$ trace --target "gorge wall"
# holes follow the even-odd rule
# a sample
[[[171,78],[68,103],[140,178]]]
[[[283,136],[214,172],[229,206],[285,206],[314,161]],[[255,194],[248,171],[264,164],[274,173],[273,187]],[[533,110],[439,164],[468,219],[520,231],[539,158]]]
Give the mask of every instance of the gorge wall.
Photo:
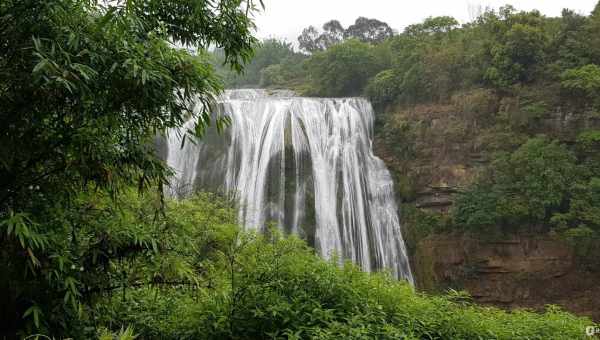
[[[475,302],[511,309],[518,307],[540,309],[549,304],[556,304],[574,313],[600,319],[600,272],[587,268],[580,263],[573,246],[564,239],[551,233],[523,232],[506,233],[499,235],[468,235],[455,231],[429,232],[422,220],[431,219],[437,223],[448,219],[458,193],[470,185],[481,170],[487,166],[494,152],[513,149],[530,135],[544,134],[568,144],[572,144],[581,130],[600,127],[600,116],[596,113],[575,113],[558,110],[540,113],[524,122],[511,122],[511,112],[516,104],[506,100],[501,101],[491,92],[478,90],[454,98],[447,104],[401,106],[388,108],[379,114],[375,137],[375,152],[383,159],[394,176],[397,194],[402,203],[401,218],[418,290],[438,293],[452,289],[468,291]],[[500,127],[499,122],[516,125],[508,128]]]
[[[436,235],[420,241],[414,259],[415,275],[419,289],[430,292],[442,292],[450,288],[467,291],[476,302],[510,309],[515,308],[527,308],[542,310],[545,305],[554,304],[580,315],[590,316],[595,320],[600,320],[600,290],[598,273],[584,270],[578,263],[571,247],[561,239],[549,236],[519,235],[512,235],[502,240],[484,240],[462,235]]]

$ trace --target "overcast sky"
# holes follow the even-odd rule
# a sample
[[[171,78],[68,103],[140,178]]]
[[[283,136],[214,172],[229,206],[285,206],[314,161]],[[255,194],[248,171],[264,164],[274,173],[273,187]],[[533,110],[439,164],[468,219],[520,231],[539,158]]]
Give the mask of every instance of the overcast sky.
[[[559,16],[564,7],[572,9],[582,14],[589,14],[599,0],[572,0],[568,1],[546,0],[430,0],[283,0],[264,0],[266,10],[256,16],[256,21],[259,38],[274,37],[287,40],[295,43],[297,37],[306,26],[313,25],[320,28],[322,24],[331,19],[338,19],[344,27],[348,27],[359,16],[374,18],[387,22],[392,28],[400,31],[408,25],[419,22],[430,16],[452,16],[462,23],[470,21],[477,9],[486,7],[497,8],[508,3],[520,10],[526,10],[537,9],[547,16]]]

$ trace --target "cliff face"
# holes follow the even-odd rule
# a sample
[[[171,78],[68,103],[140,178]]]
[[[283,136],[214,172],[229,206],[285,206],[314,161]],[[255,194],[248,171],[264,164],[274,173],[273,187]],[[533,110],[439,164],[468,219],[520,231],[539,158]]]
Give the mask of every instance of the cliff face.
[[[450,288],[464,290],[471,294],[475,302],[512,309],[518,307],[540,309],[549,304],[556,304],[579,315],[588,315],[600,321],[600,272],[589,272],[579,263],[573,247],[564,240],[547,234],[541,235],[506,234],[486,239],[484,233],[476,238],[457,234],[448,234],[430,227],[449,217],[456,194],[471,184],[480,170],[486,167],[495,151],[512,151],[531,136],[543,134],[567,144],[571,144],[582,130],[600,128],[600,114],[592,112],[574,113],[564,112],[559,109],[549,112],[539,112],[523,121],[518,102],[509,98],[501,99],[489,91],[479,90],[456,97],[447,105],[421,105],[391,109],[379,116],[375,139],[375,151],[386,163],[394,177],[399,202],[403,202],[401,217],[418,289],[429,292],[443,292]]]
[[[419,243],[414,259],[414,268],[418,288],[430,292],[443,291],[449,288],[469,291],[475,302],[509,308],[524,308],[543,309],[545,305],[556,304],[576,314],[589,316],[596,320],[600,320],[600,278],[599,273],[587,272],[580,269],[571,247],[562,240],[549,236],[511,235],[501,241],[476,239],[465,236],[437,235],[426,238]]]

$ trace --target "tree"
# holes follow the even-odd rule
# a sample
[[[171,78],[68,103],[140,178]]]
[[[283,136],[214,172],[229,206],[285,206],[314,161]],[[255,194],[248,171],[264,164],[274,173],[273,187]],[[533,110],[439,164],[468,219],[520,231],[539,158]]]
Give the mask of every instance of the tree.
[[[494,86],[501,88],[506,88],[516,83],[531,82],[540,71],[540,67],[545,57],[548,38],[543,28],[545,18],[537,11],[515,13],[515,9],[510,6],[502,7],[498,15],[492,12],[485,15],[480,19],[482,27],[489,32],[492,41],[487,46],[486,54],[490,57],[490,65],[485,72],[484,79]]]
[[[323,31],[327,34],[332,37],[339,42],[343,40],[344,36],[345,29],[344,28],[338,20],[331,20],[323,25]]]
[[[303,29],[302,34],[298,38],[299,45],[300,49],[310,53],[324,50],[321,46],[318,41],[320,35],[317,29],[313,26],[309,26],[308,28]]]
[[[387,23],[375,19],[371,19],[363,17],[360,17],[356,19],[355,23],[348,28],[345,32],[345,39],[354,38],[363,42],[372,43],[380,43],[393,35],[393,31]]]
[[[178,127],[191,115],[198,117],[197,134],[209,123],[210,115],[197,107],[208,108],[211,100],[222,88],[203,50],[210,45],[223,48],[226,63],[238,71],[250,57],[256,40],[251,33],[253,25],[248,15],[256,9],[255,1],[224,0],[211,2],[151,0],[147,1],[105,2],[81,0],[24,1],[7,0],[0,3],[0,149],[0,268],[10,280],[2,283],[2,292],[8,295],[3,301],[14,308],[3,321],[3,326],[24,329],[22,317],[34,327],[40,327],[42,314],[57,325],[77,316],[78,303],[83,287],[65,263],[79,264],[78,255],[69,251],[78,240],[71,238],[81,226],[74,222],[71,209],[79,192],[93,190],[108,193],[115,198],[124,187],[135,186],[142,190],[154,188],[160,193],[170,171],[156,156],[150,142],[155,135],[173,127]],[[54,299],[44,306],[35,304],[44,294]],[[197,56],[176,45],[199,47]],[[216,125],[222,127],[223,119]]]
[[[585,97],[591,102],[599,106],[600,102],[599,98],[600,94],[600,67],[594,64],[589,64],[579,68],[569,69],[564,72],[561,76],[562,80],[561,84],[563,88],[575,95],[576,98]]]
[[[365,91],[368,97],[376,107],[392,103],[398,97],[400,90],[400,82],[397,76],[393,70],[386,70],[379,73],[369,81]]]
[[[371,45],[352,39],[340,44],[336,45],[325,51],[314,54],[308,61],[308,70],[312,85],[313,91],[317,94],[325,96],[344,96],[361,94],[367,83],[368,79],[378,73],[382,68],[374,54]]]
[[[345,30],[338,20],[331,20],[323,25],[323,32],[317,39],[317,43],[323,51],[328,48],[332,46],[343,42]]]
[[[366,43],[377,44],[382,42],[393,35],[393,30],[384,22],[374,19],[359,17],[353,25],[345,29],[338,20],[332,20],[324,24],[321,32],[313,26],[306,27],[298,38],[300,49],[308,53],[312,53],[325,50],[348,39],[356,39]]]
[[[325,50],[330,47],[343,41],[344,39],[344,29],[338,20],[331,20],[323,25],[323,32],[319,32],[314,26],[310,26],[304,29],[302,33],[298,38],[300,49],[310,53],[312,53]]]
[[[600,65],[600,1],[595,7],[591,14],[588,18],[586,25],[585,34],[582,34],[585,44],[585,55],[589,58],[589,62]]]
[[[548,226],[551,217],[568,201],[570,188],[577,182],[579,174],[575,156],[563,145],[543,137],[537,137],[529,140],[512,153],[501,154],[494,161],[487,175],[483,178],[470,190],[464,193],[457,202],[455,210],[456,224],[473,229],[488,226],[507,227]]]
[[[586,24],[589,19],[572,11],[565,9],[562,13],[558,31],[555,37],[550,44],[549,52],[555,61],[551,66],[551,76],[555,77],[568,69],[580,67],[588,63],[590,59],[588,53],[589,46],[586,28]]]
[[[430,17],[426,19],[423,23],[411,25],[405,29],[405,33],[416,36],[425,34],[426,35],[444,34],[456,29],[459,25],[458,21],[452,17],[446,16],[439,17]]]

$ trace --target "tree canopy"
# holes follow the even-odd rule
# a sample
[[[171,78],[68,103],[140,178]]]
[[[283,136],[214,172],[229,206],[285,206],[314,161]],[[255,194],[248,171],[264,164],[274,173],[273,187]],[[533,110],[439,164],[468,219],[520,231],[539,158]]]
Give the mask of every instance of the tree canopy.
[[[347,28],[344,28],[338,20],[331,20],[324,24],[322,33],[312,25],[304,29],[298,39],[300,49],[306,52],[312,53],[325,50],[348,39],[356,39],[366,43],[377,44],[382,42],[395,34],[387,23],[374,19],[362,17],[356,19],[355,23]]]
[[[203,108],[223,88],[204,50],[211,45],[223,49],[225,63],[238,70],[250,59],[256,39],[252,35],[253,24],[250,15],[260,4],[251,0],[193,1],[134,1],[104,2],[81,0],[7,0],[0,3],[0,202],[2,290],[8,310],[1,313],[2,327],[21,329],[52,325],[54,329],[77,315],[84,289],[90,289],[70,267],[102,270],[101,263],[83,263],[82,255],[74,250],[80,239],[70,238],[82,227],[73,209],[81,192],[100,191],[116,197],[124,188],[155,189],[160,193],[170,171],[157,157],[150,143],[153,137],[181,124],[191,115],[198,117],[197,134],[210,123],[210,115]],[[193,55],[180,45],[199,49]],[[77,208],[94,210],[94,204]],[[217,118],[217,125],[222,127],[223,120]]]

